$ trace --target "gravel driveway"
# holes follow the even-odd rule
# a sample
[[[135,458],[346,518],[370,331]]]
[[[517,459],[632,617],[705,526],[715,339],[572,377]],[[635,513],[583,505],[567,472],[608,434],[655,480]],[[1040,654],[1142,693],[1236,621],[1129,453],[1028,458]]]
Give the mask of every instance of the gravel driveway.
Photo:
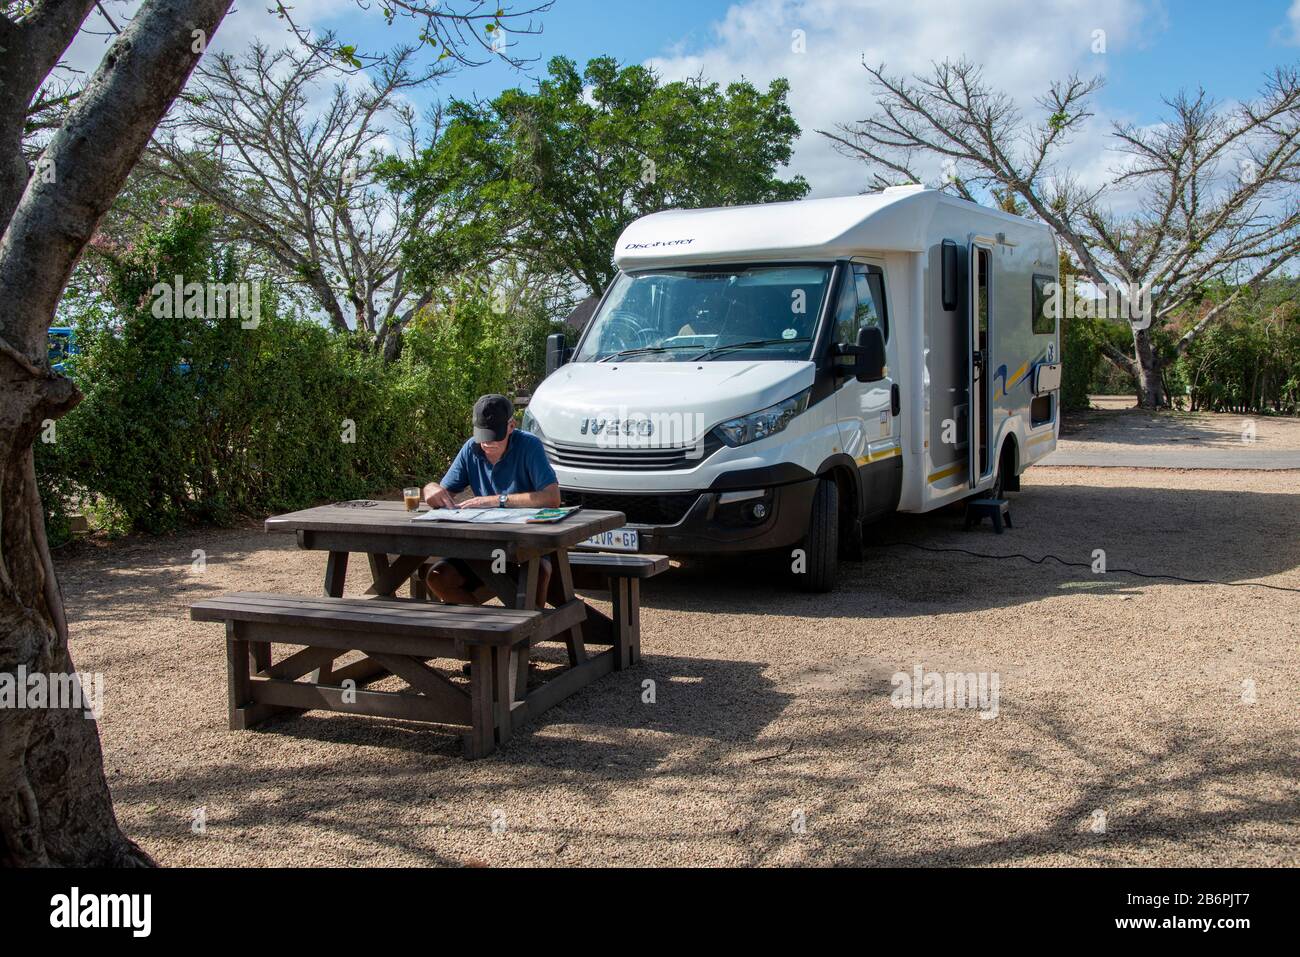
[[[1148,412],[1135,409],[1117,409],[1093,398],[1099,409],[1070,415],[1056,450],[1044,458],[1041,464],[1054,466],[1231,470],[1300,470],[1300,419],[1213,413]]]
[[[848,570],[834,595],[807,597],[774,584],[771,570],[752,563],[676,568],[645,589],[643,665],[609,676],[553,710],[485,761],[464,763],[455,737],[441,730],[340,715],[311,715],[236,734],[226,730],[222,629],[187,620],[188,603],[235,589],[317,592],[325,558],[253,528],[76,547],[59,558],[78,668],[108,676],[102,734],[109,779],[124,827],[165,865],[486,864],[490,865],[1085,864],[1295,865],[1300,862],[1300,683],[1300,592],[1136,578],[1114,568],[1300,589],[1300,479],[1283,472],[1168,472],[1035,468],[1013,502],[1014,532],[961,531],[959,514],[898,518],[876,538],[993,554],[1055,555],[1091,566],[1095,549],[1105,549],[1109,572],[883,545]],[[892,675],[921,671],[982,674],[999,683],[996,718],[971,708],[894,708]],[[192,568],[196,548],[206,553],[206,570]]]

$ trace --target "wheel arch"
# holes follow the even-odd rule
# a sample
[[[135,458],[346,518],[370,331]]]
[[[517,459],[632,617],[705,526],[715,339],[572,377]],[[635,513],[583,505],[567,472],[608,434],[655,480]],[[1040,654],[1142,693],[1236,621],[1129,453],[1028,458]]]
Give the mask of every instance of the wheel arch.
[[[1021,473],[1021,460],[1020,443],[1015,430],[1009,430],[1004,437],[998,449],[997,468],[1001,473],[1004,462],[1010,456],[1010,471],[1001,475],[1002,489],[1012,491],[1018,491],[1020,486],[1019,477]]]
[[[838,486],[841,510],[846,512],[848,517],[855,520],[862,514],[864,493],[860,474],[856,462],[845,453],[838,453],[825,459],[817,471],[818,478],[832,478]]]

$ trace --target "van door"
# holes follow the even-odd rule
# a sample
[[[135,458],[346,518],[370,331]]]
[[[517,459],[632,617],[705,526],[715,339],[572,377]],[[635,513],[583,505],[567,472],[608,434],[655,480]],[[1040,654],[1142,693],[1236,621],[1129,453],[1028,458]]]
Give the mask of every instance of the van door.
[[[990,467],[988,448],[989,435],[988,416],[990,409],[987,391],[988,379],[992,292],[992,247],[977,240],[970,245],[971,262],[968,272],[971,287],[968,332],[968,343],[970,357],[968,387],[968,470],[969,487],[973,489],[988,475]]]
[[[897,345],[890,333],[884,269],[878,264],[865,261],[854,261],[845,265],[836,305],[833,343],[846,346],[856,344],[859,330],[871,326],[879,327],[886,337],[886,377],[876,382],[859,383],[852,373],[852,356],[837,358],[836,409],[842,448],[857,463],[864,491],[863,518],[895,510],[901,485],[901,461],[900,392],[896,384],[894,370],[898,368]]]

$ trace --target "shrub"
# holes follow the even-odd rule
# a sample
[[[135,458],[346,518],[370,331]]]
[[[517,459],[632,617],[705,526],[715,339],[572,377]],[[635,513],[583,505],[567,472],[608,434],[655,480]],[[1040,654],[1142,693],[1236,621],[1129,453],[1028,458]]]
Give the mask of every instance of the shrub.
[[[228,523],[238,516],[294,509],[322,501],[361,496],[439,474],[467,436],[473,402],[481,393],[507,389],[520,353],[508,317],[494,315],[487,299],[466,286],[454,288],[413,324],[402,359],[390,365],[355,336],[340,335],[308,319],[279,315],[273,290],[262,289],[260,323],[245,329],[237,319],[155,314],[153,287],[181,275],[184,282],[230,282],[240,279],[239,263],[211,243],[211,213],[200,207],[181,211],[143,235],[132,250],[110,267],[110,280],[101,298],[69,303],[81,353],[68,367],[85,396],[81,404],[57,423],[57,442],[38,448],[38,472],[53,540],[66,538],[69,502],[122,514],[125,527],[154,533],[191,523]]]
[[[1099,342],[1091,320],[1085,318],[1061,319],[1062,365],[1061,402],[1064,411],[1086,410],[1089,406],[1089,391],[1102,358]]]

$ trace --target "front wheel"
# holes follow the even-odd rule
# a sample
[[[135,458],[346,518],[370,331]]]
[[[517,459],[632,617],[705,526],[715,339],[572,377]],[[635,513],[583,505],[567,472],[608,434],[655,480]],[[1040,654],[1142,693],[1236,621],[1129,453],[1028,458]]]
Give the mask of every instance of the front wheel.
[[[823,593],[833,590],[838,576],[839,532],[840,517],[837,485],[832,479],[824,479],[819,482],[813,501],[808,531],[798,548],[802,555],[796,553],[792,567],[799,589],[810,592]]]

